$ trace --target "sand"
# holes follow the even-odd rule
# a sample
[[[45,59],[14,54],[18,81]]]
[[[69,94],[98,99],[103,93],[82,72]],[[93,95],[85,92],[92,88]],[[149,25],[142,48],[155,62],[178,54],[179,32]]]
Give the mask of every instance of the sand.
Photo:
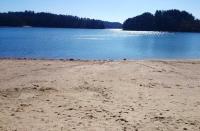
[[[72,61],[50,60],[0,60],[0,130],[3,131],[181,131],[185,130],[194,131],[200,131],[200,61],[122,61],[110,62],[101,61]]]

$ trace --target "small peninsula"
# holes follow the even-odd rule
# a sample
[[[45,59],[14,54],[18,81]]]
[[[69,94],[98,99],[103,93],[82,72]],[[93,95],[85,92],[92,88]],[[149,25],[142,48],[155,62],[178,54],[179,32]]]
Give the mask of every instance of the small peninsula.
[[[12,12],[0,13],[0,27],[6,26],[11,27],[41,27],[60,28],[77,28],[92,29],[96,29],[115,28],[121,28],[122,26],[122,24],[118,22],[111,22],[93,19],[77,17],[78,16],[66,15],[59,15],[50,13],[42,12],[36,13],[33,11],[26,11],[22,12]]]

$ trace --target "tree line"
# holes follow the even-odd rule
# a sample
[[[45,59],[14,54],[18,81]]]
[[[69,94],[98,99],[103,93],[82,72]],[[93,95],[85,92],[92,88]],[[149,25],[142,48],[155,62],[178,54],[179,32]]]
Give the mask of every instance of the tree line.
[[[80,28],[99,29],[103,29],[108,27],[116,28],[120,28],[118,27],[122,25],[119,23],[115,23],[107,22],[99,20],[92,19],[86,18],[81,18],[76,16],[66,15],[59,15],[48,13],[40,12],[42,13],[36,13],[33,11],[26,11],[24,12],[14,12],[0,13],[0,26],[22,27],[24,26],[39,27],[46,27],[65,28]]]
[[[81,18],[76,16],[66,15],[60,15],[49,13],[42,12],[38,13],[33,12],[35,11],[14,12],[0,13],[0,26],[23,27],[23,26],[40,27],[45,27],[68,28],[85,28],[94,29],[117,28],[123,28],[123,30],[149,31],[160,31],[183,32],[200,32],[200,20],[196,19],[193,15],[185,11],[173,10],[169,10],[165,11],[157,10],[154,15],[148,12],[144,13],[143,14],[132,18],[128,18],[123,24],[116,22],[111,22],[93,19],[85,18]]]
[[[193,15],[185,11],[174,10],[170,10],[164,11],[158,10],[154,15],[148,12],[138,16],[131,18],[127,19],[123,24],[123,29],[126,30],[146,31],[161,31],[180,32],[200,32],[200,20],[196,19],[195,18]]]

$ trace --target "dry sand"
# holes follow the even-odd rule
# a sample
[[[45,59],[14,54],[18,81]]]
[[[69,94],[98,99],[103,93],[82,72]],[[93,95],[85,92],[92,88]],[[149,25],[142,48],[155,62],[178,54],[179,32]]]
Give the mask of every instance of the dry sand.
[[[0,131],[68,131],[72,130],[83,131],[170,131],[184,131],[182,130],[196,131],[200,131],[200,61],[137,61],[105,62],[61,61],[57,60],[53,61],[31,60],[0,60]]]

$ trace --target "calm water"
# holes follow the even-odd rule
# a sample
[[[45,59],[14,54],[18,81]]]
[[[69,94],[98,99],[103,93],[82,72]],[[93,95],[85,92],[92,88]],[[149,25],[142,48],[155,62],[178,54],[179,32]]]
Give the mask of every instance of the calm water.
[[[15,57],[38,58],[48,58],[58,59],[62,58],[67,59],[67,58],[82,59],[112,59],[116,60],[125,58],[130,59],[195,59],[200,58],[200,34],[196,33],[176,33],[154,32],[137,32],[135,31],[131,32],[119,30],[100,30],[78,29],[65,29],[43,28],[0,28],[0,57]]]

